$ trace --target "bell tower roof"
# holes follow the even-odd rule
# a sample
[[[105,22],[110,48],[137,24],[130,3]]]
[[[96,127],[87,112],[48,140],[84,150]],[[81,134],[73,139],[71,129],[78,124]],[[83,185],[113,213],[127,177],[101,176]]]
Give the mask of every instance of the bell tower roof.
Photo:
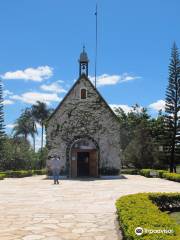
[[[84,63],[88,63],[89,61],[88,56],[85,50],[85,46],[83,46],[83,50],[80,55],[79,62]]]
[[[88,63],[89,61],[88,56],[85,50],[85,46],[83,46],[83,51],[81,53],[78,62],[79,60],[79,76],[82,76],[80,75],[85,74],[87,77],[88,75]]]

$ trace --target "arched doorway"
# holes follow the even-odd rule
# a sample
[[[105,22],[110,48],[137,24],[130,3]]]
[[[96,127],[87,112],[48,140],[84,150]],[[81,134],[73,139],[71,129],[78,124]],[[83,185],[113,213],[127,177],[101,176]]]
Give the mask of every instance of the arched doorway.
[[[69,172],[70,177],[98,177],[98,171],[99,153],[99,149],[97,143],[92,139],[88,137],[85,137],[74,140],[70,147],[69,166],[70,174]]]

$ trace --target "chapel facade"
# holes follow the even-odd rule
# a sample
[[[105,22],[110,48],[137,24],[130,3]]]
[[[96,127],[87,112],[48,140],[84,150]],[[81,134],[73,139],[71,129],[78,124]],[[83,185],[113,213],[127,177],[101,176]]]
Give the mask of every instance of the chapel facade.
[[[69,177],[97,177],[104,174],[115,174],[119,172],[121,167],[120,133],[120,128],[118,120],[115,114],[95,87],[88,77],[88,64],[89,62],[87,54],[83,48],[83,52],[80,54],[79,63],[79,77],[78,79],[52,114],[48,121],[47,130],[47,138],[48,156],[52,156],[56,155],[60,157],[61,165],[61,173],[65,174]]]

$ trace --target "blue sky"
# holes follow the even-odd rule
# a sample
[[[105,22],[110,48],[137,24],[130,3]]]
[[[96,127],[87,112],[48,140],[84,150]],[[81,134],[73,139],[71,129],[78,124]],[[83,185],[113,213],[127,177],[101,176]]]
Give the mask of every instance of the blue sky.
[[[4,84],[5,102],[5,122],[7,126],[7,131],[10,132],[12,125],[23,109],[37,100],[42,100],[46,102],[52,107],[56,107],[78,76],[78,58],[84,43],[90,60],[89,67],[89,74],[92,79],[94,75],[95,37],[95,6],[98,2],[98,66],[97,70],[98,80],[98,89],[110,105],[123,105],[127,112],[129,107],[136,103],[149,108],[150,113],[154,114],[159,109],[163,107],[168,75],[168,67],[171,48],[174,40],[180,48],[180,33],[179,29],[180,19],[180,1],[176,0],[110,0],[95,1],[69,0],[33,0],[29,1],[23,0],[5,0],[0,2],[0,29],[1,33],[0,42],[0,74]]]

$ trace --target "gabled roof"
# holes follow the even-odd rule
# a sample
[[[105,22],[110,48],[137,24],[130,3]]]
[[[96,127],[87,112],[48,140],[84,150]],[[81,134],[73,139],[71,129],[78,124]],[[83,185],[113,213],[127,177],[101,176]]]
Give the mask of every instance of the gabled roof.
[[[73,85],[63,99],[56,108],[49,118],[48,121],[51,119],[61,106],[63,103],[68,97],[77,84],[79,83],[81,79],[86,79],[94,90],[95,92],[96,90],[96,92],[100,98],[105,104],[105,105],[110,111],[116,119],[117,121],[118,119],[118,118],[116,114],[114,112],[110,107],[106,101],[102,96],[95,86],[93,84],[85,74],[83,73]]]

